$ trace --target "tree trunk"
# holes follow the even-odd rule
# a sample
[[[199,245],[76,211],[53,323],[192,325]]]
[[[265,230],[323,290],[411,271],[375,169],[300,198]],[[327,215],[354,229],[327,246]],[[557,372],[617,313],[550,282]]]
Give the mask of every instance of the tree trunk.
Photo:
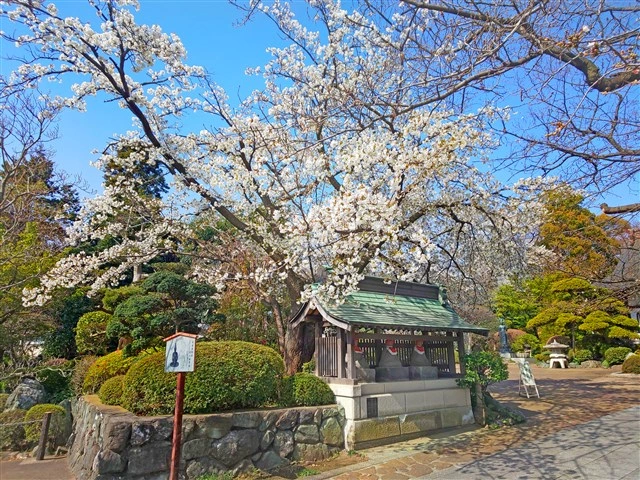
[[[486,409],[484,395],[480,383],[476,383],[475,386],[476,408],[474,410],[474,418],[477,424],[481,426],[486,426]]]
[[[301,369],[303,361],[303,349],[304,329],[302,325],[294,328],[289,325],[288,323],[285,341],[285,356],[284,354],[285,370],[287,375],[293,375]]]

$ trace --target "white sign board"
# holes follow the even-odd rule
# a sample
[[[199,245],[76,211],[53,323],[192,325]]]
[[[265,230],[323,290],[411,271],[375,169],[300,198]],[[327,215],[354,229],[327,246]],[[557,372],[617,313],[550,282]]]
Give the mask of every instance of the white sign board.
[[[166,343],[165,366],[165,372],[173,373],[184,372],[194,372],[195,346],[195,336],[177,335],[168,339]]]

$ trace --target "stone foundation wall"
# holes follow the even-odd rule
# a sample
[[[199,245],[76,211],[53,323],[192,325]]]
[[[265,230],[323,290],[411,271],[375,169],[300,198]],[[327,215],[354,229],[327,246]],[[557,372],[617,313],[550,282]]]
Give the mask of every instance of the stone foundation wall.
[[[236,473],[256,468],[267,471],[295,460],[311,461],[327,458],[344,447],[343,427],[345,423],[344,410],[337,406],[323,407],[301,407],[293,409],[249,411],[207,415],[184,415],[183,420],[183,440],[180,477],[190,480],[209,472],[214,473],[229,471]],[[80,397],[73,407],[74,425],[69,456],[70,466],[77,478],[85,480],[158,480],[168,478],[173,424],[173,416],[139,417],[119,407],[104,406],[95,395]]]
[[[364,383],[356,385],[336,384],[329,384],[336,397],[336,402],[344,408],[346,421],[345,430],[345,449],[359,449],[393,443],[426,435],[430,432],[473,424],[474,420],[471,404],[469,389],[458,387],[454,379],[444,379],[374,383]]]

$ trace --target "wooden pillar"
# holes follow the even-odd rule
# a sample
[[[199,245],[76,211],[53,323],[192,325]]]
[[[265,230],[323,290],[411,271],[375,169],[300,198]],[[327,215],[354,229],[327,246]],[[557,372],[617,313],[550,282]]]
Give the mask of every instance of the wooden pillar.
[[[446,345],[449,368],[449,373],[454,374],[456,373],[455,362],[454,347],[454,343],[453,332],[446,332],[446,336],[452,339],[448,340]]]
[[[353,332],[347,330],[346,335],[347,342],[346,345],[347,367],[346,377],[349,379],[355,379],[356,377],[354,360],[353,355],[353,339],[354,337]]]
[[[464,376],[466,371],[465,366],[464,358],[465,354],[464,335],[464,332],[458,332],[457,335],[458,341],[457,339],[458,347],[459,358],[460,368],[460,373]]]
[[[322,320],[316,320],[314,326],[314,330],[315,350],[314,354],[315,360],[315,368],[314,372],[316,376],[319,376],[320,368],[321,355],[320,354],[320,342],[322,331]]]
[[[337,374],[338,378],[345,378],[345,332],[342,328],[338,328],[337,337],[337,356],[338,354],[337,363],[337,367],[338,371]]]

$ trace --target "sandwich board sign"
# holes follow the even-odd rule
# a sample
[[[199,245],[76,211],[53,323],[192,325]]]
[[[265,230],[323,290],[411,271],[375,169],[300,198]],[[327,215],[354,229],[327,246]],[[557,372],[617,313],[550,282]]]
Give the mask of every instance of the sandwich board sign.
[[[195,350],[195,346],[197,335],[181,332],[177,333],[164,339],[166,343],[165,362],[165,372],[169,373],[194,372]]]

